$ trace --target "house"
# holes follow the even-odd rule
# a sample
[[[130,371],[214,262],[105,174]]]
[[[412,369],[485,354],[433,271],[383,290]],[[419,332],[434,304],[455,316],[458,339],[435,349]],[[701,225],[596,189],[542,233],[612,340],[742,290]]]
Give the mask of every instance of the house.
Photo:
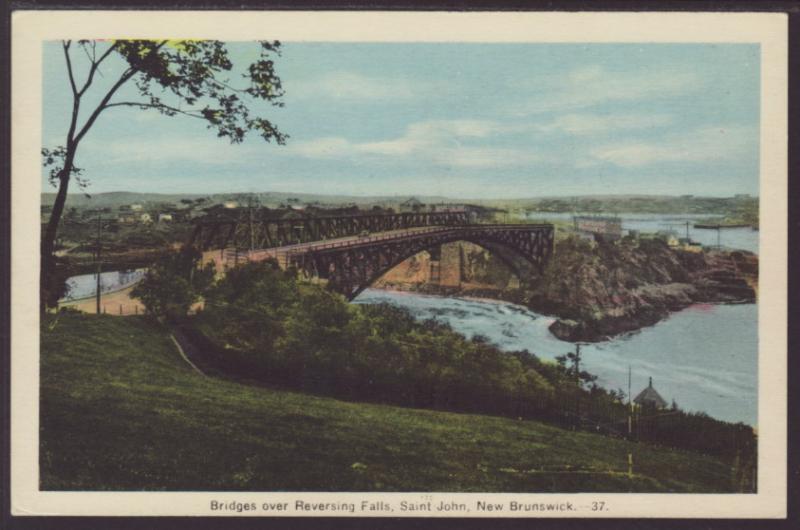
[[[133,211],[140,211],[143,209],[143,205],[141,204],[131,204],[130,206],[130,210]]]
[[[583,237],[590,237],[596,240],[603,239],[603,240],[616,241],[622,237],[622,223],[620,218],[616,217],[584,216],[573,216],[574,230]]]
[[[136,222],[136,218],[134,215],[128,214],[122,214],[118,216],[118,222],[122,224],[133,224]]]
[[[679,243],[682,249],[682,250],[695,253],[699,253],[703,251],[702,245],[698,242],[694,241],[689,238],[679,238]]]
[[[423,203],[415,197],[412,197],[407,200],[401,203],[400,206],[401,210],[409,211],[407,210],[415,211],[419,211],[423,207]]]
[[[152,218],[149,213],[144,213],[140,214],[139,219],[140,222],[145,223],[150,223],[152,222]]]
[[[674,232],[666,231],[659,231],[656,235],[658,239],[660,239],[666,243],[669,247],[674,248],[680,246],[680,240]]]
[[[653,406],[660,409],[666,408],[668,404],[653,387],[652,380],[652,376],[649,379],[649,386],[637,395],[634,399],[634,403],[640,406]]]
[[[173,221],[173,215],[170,213],[161,213],[159,214],[158,215],[158,222],[169,222]]]

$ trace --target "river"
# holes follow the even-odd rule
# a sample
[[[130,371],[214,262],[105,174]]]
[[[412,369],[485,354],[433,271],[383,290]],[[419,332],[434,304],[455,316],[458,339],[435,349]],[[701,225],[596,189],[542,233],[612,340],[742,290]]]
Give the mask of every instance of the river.
[[[627,393],[629,365],[632,373],[632,387],[634,396],[646,386],[649,377],[653,377],[654,387],[669,403],[674,399],[681,408],[688,411],[701,411],[721,420],[757,425],[758,313],[756,304],[736,305],[695,305],[674,314],[653,326],[606,342],[583,345],[581,350],[584,369],[598,376],[598,385],[608,389],[622,389]],[[540,315],[522,306],[503,302],[435,296],[367,289],[356,299],[354,303],[388,303],[406,308],[419,319],[435,318],[448,323],[457,331],[469,337],[480,333],[505,351],[527,350],[544,359],[552,359],[574,349],[573,344],[557,340],[548,330],[553,318]],[[713,216],[691,215],[621,214],[623,229],[656,232],[672,224],[672,229],[684,234],[686,220],[690,221],[689,236],[705,245],[716,245],[717,231],[692,229],[691,221],[712,219]],[[723,246],[758,252],[758,231],[743,229],[722,229],[720,236]],[[136,283],[145,273],[141,270],[101,273],[101,292],[111,292]],[[86,298],[95,294],[96,275],[88,274],[69,278],[67,300]],[[527,216],[531,219],[571,220],[571,214],[541,214]]]
[[[100,273],[100,290],[101,294],[117,291],[133,285],[143,279],[146,269],[136,269],[134,270],[112,271]],[[72,301],[92,297],[96,295],[97,287],[97,275],[93,273],[69,277],[66,283],[66,294],[61,301]]]
[[[653,377],[653,385],[667,402],[676,401],[679,407],[688,411],[702,411],[717,419],[757,425],[757,306],[753,304],[736,305],[695,305],[674,314],[657,324],[606,342],[581,345],[582,363],[587,371],[598,376],[597,384],[608,389],[622,389],[627,393],[629,365],[632,373],[633,397],[647,386],[649,377]],[[421,320],[432,318],[451,324],[452,328],[468,337],[483,335],[504,351],[527,350],[543,359],[552,359],[575,349],[572,344],[558,340],[547,329],[555,319],[540,315],[522,306],[504,302],[423,295],[412,293],[367,289],[356,299],[355,303],[388,303],[405,308]]]
[[[707,246],[715,246],[719,243],[722,247],[746,250],[751,252],[758,253],[759,243],[759,232],[749,227],[733,228],[726,228],[718,231],[713,229],[695,229],[693,225],[697,222],[713,222],[721,220],[722,216],[706,214],[658,214],[622,213],[617,215],[621,220],[623,230],[637,230],[641,232],[652,233],[663,231],[673,231],[680,237],[685,237],[688,223],[688,232],[691,239]],[[531,212],[525,216],[527,220],[546,221],[572,221],[573,214],[566,213]]]
[[[632,373],[632,393],[634,397],[647,386],[649,377],[653,377],[653,385],[667,402],[674,400],[683,410],[704,412],[718,419],[757,426],[758,364],[758,310],[756,304],[726,305],[698,304],[676,313],[655,325],[605,342],[581,345],[582,359],[585,369],[598,377],[597,384],[608,389],[623,389],[627,394],[629,365]],[[554,318],[540,315],[522,306],[503,302],[435,296],[367,289],[356,299],[356,303],[388,303],[406,308],[419,319],[433,318],[446,322],[465,336],[482,335],[505,351],[528,350],[543,359],[552,359],[575,349],[572,344],[558,340],[547,330]],[[694,221],[710,221],[720,217],[711,215],[661,214],[619,214],[624,230],[654,232],[671,229],[683,236],[689,221],[689,237],[705,245],[717,245],[717,230],[693,229]],[[758,252],[759,232],[748,228],[722,229],[719,234],[721,246]],[[529,213],[526,218],[544,221],[571,220],[573,214]]]

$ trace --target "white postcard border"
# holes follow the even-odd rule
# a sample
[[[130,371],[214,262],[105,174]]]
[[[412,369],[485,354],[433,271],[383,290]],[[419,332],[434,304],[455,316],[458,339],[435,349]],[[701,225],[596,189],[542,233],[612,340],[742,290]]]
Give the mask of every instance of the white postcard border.
[[[776,518],[786,517],[787,324],[787,18],[784,14],[710,13],[554,13],[270,12],[16,11],[12,19],[12,127],[11,452],[11,507],[13,515],[233,515],[340,516],[579,517]],[[761,141],[759,333],[759,468],[758,494],[611,494],[371,493],[43,492],[38,490],[39,340],[38,287],[40,225],[42,89],[42,41],[66,38],[164,38],[213,38],[226,40],[277,39],[284,41],[415,42],[749,42],[761,45]],[[419,502],[423,500],[469,503],[471,513],[315,512],[292,510],[285,512],[211,512],[210,501],[265,502],[357,502]],[[570,503],[579,511],[475,512],[475,501],[508,503],[523,496],[525,502]],[[604,510],[591,510],[593,501],[604,503]]]

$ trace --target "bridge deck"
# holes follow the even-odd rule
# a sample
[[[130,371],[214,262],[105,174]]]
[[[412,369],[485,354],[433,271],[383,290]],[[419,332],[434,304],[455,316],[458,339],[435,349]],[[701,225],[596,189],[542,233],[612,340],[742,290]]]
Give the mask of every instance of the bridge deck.
[[[431,226],[401,229],[370,234],[365,236],[351,236],[272,248],[240,251],[227,250],[227,259],[235,261],[259,261],[271,258],[275,258],[282,267],[287,265],[289,258],[308,253],[343,248],[349,248],[361,246],[370,246],[376,243],[408,239],[423,235],[443,234],[453,232],[463,232],[471,230],[475,230],[503,228],[505,230],[529,230],[539,228],[553,228],[549,224],[471,224],[469,225],[455,225]]]

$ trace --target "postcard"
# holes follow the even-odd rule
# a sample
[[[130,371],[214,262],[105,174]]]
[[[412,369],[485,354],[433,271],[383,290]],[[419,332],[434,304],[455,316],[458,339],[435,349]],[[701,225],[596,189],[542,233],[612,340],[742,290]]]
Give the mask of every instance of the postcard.
[[[787,352],[787,18],[783,14],[705,13],[16,11],[12,23],[12,514],[17,515],[173,515],[303,517],[553,517],[782,518],[786,516]]]

